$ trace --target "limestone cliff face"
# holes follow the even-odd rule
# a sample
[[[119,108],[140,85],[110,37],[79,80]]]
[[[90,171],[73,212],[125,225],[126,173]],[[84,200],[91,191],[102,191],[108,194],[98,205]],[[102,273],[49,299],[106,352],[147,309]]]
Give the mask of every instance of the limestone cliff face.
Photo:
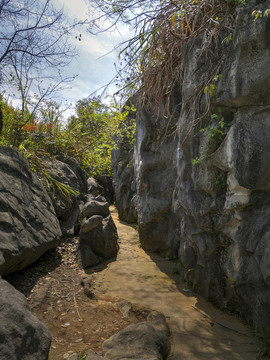
[[[270,7],[270,0],[264,1],[249,1],[247,6],[239,8],[235,33],[226,59],[221,70],[221,76],[211,100],[213,116],[205,126],[205,130],[200,132],[200,126],[189,127],[196,109],[191,106],[168,124],[165,118],[158,118],[148,113],[138,103],[136,141],[129,169],[129,196],[137,213],[141,242],[144,248],[156,251],[167,257],[178,256],[180,275],[193,286],[194,290],[223,307],[231,307],[266,332],[270,333],[270,67],[270,18],[263,18],[253,21],[251,14],[254,7],[263,10]],[[184,103],[199,84],[212,73],[200,49],[200,38],[188,45],[185,72],[178,101]],[[114,180],[116,188],[120,189],[123,184],[123,172],[118,169]],[[125,211],[121,217],[125,219]]]

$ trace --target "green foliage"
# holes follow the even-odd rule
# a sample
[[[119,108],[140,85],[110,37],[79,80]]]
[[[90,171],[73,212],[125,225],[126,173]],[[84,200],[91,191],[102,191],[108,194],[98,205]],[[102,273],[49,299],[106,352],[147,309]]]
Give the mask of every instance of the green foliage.
[[[270,9],[266,9],[263,13],[261,10],[255,9],[252,13],[252,15],[254,19],[255,22],[258,18],[263,17],[268,17],[270,14]]]
[[[224,117],[220,117],[222,118],[218,121],[217,125],[214,125],[208,126],[205,128],[200,129],[200,132],[205,132],[207,131],[210,137],[213,137],[219,140],[223,140],[224,137],[226,133],[224,131],[225,124],[224,121]],[[217,119],[219,118],[218,114],[215,113],[211,115],[211,120]]]
[[[230,125],[225,123],[224,117],[219,114],[215,113],[211,115],[211,125],[208,126],[200,129],[200,133],[205,133],[209,138],[213,142],[215,143],[215,147],[219,146],[223,140],[226,135],[227,131],[226,130]],[[207,150],[208,149],[203,149],[203,150],[200,154],[200,155],[193,159],[193,165],[195,165],[206,159],[208,157]]]
[[[88,98],[78,101],[76,108],[76,115],[72,116],[66,124],[63,119],[59,104],[55,102],[51,101],[46,102],[38,114],[32,115],[28,112],[15,109],[3,99],[1,103],[4,121],[4,125],[0,142],[0,146],[11,146],[18,149],[31,164],[33,170],[43,175],[48,183],[53,184],[64,194],[72,194],[72,190],[56,180],[51,178],[45,170],[42,158],[46,157],[52,157],[60,155],[70,156],[78,160],[80,164],[86,171],[89,175],[93,176],[105,174],[110,176],[111,172],[111,152],[115,145],[113,137],[123,135],[127,141],[131,144],[134,138],[135,126],[135,122],[131,114],[136,110],[133,106],[126,107],[121,112],[114,103],[110,105],[103,104],[100,99],[94,98],[92,99]]]
[[[134,140],[135,126],[135,121],[131,115],[136,109],[132,106],[126,106],[121,112],[113,102],[110,106],[103,104],[98,98],[90,99],[86,98],[78,102],[76,108],[76,116],[71,117],[68,123],[67,130],[72,136],[71,142],[75,140],[77,149],[77,156],[82,157],[82,164],[93,177],[99,174],[111,175],[111,151],[116,147],[114,138],[120,136],[125,137],[130,142]]]
[[[71,195],[78,196],[79,194],[79,192],[68,185],[58,181],[58,180],[55,179],[45,171],[43,169],[42,173],[46,178],[52,187],[56,186],[64,196],[68,197]]]
[[[193,165],[199,164],[200,162],[206,159],[206,155],[205,154],[201,154],[201,155],[194,158],[192,162]]]
[[[254,21],[255,21],[260,17],[262,17],[262,11],[260,10],[254,10],[252,13],[253,18],[254,16]]]
[[[214,76],[211,83],[206,85],[204,89],[204,94],[209,93],[210,96],[212,96],[214,91],[217,87],[216,83],[221,79],[222,79],[223,75],[219,74],[218,74]]]
[[[231,42],[229,41],[232,41],[234,37],[233,33],[230,33],[229,35],[225,37],[222,41],[222,43],[227,45]]]

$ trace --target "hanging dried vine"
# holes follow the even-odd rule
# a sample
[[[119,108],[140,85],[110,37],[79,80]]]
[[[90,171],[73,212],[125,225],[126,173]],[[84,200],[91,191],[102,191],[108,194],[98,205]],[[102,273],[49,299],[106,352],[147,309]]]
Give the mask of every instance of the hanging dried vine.
[[[198,1],[184,0],[160,0],[148,1],[144,0],[118,1],[111,0],[103,1],[95,0],[99,9],[106,13],[99,18],[99,21],[104,15],[114,20],[113,25],[117,26],[117,22],[121,20],[127,23],[132,23],[138,30],[136,35],[127,43],[121,46],[125,46],[120,53],[123,65],[119,70],[116,80],[122,85],[120,92],[129,95],[133,92],[140,91],[141,97],[145,106],[158,114],[161,110],[164,116],[170,116],[170,98],[176,86],[180,87],[183,80],[186,61],[187,44],[194,39],[200,39],[202,52],[212,69],[211,76],[212,78],[219,72],[226,54],[226,40],[231,40],[234,29],[236,14],[236,7],[244,4],[245,0],[202,0]],[[195,96],[200,96],[207,84],[203,82],[191,97],[193,101]],[[188,105],[182,104],[182,108]]]

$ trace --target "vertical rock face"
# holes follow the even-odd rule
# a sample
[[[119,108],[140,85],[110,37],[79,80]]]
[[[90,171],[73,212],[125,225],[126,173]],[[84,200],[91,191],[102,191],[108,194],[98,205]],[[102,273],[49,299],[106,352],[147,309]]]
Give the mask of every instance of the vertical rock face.
[[[34,173],[32,172],[28,163],[18,152],[11,148],[3,147],[0,150],[0,275],[5,275],[22,269],[36,260],[47,250],[56,246],[61,235],[61,230],[51,200]]]
[[[175,159],[175,149],[177,145],[175,123],[175,118],[168,124],[165,118],[157,118],[147,112],[142,108],[138,108],[137,115],[137,131],[134,158],[134,175],[136,186],[135,206],[137,211],[141,244],[146,249],[153,250],[161,254],[166,257],[172,257],[176,254],[177,248],[177,243],[174,231],[175,227],[175,218],[172,209],[172,199],[176,174]]]
[[[115,201],[120,219],[132,223],[137,223],[137,213],[135,207],[135,202],[136,186],[134,176],[133,153],[133,147],[132,143],[135,138],[130,139],[125,132],[125,130],[129,131],[130,127],[134,124],[134,113],[127,116],[124,126],[126,129],[121,129],[123,136],[115,136],[116,148],[112,152],[113,180],[113,184],[115,199]],[[131,99],[127,106],[134,105],[136,99]]]
[[[205,126],[205,130],[200,132],[198,126],[191,127],[191,121],[196,114],[195,105],[182,112],[181,117],[168,126],[177,125],[177,134],[173,136],[166,136],[164,119],[157,119],[138,107],[137,118],[137,137],[132,161],[134,201],[138,217],[142,247],[159,252],[164,256],[172,256],[178,252],[180,275],[193,285],[194,290],[221,306],[233,309],[267,333],[270,333],[270,166],[270,154],[270,19],[266,17],[254,21],[251,14],[254,6],[263,12],[270,7],[270,0],[266,1],[249,1],[248,5],[239,8],[234,39],[230,45],[229,53],[221,70],[222,76],[214,93],[211,97],[212,117]],[[184,79],[181,85],[182,93],[178,101],[184,103],[198,86],[210,76],[211,70],[200,49],[200,39],[188,43]]]

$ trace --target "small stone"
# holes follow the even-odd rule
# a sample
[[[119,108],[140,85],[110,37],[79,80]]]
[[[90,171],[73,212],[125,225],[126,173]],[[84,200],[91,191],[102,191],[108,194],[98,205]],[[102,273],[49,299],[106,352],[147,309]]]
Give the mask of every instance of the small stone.
[[[119,309],[119,310],[126,319],[129,315],[132,308],[132,304],[129,302],[124,300],[124,301],[119,302],[114,305],[115,308]]]
[[[80,338],[76,340],[75,339],[74,343],[78,343],[82,341],[84,339]]]
[[[71,325],[69,324],[71,323],[67,322],[63,325],[60,326],[65,327],[67,327]]]
[[[67,360],[77,360],[78,358],[78,354],[77,353],[73,353],[70,355],[69,356]]]

